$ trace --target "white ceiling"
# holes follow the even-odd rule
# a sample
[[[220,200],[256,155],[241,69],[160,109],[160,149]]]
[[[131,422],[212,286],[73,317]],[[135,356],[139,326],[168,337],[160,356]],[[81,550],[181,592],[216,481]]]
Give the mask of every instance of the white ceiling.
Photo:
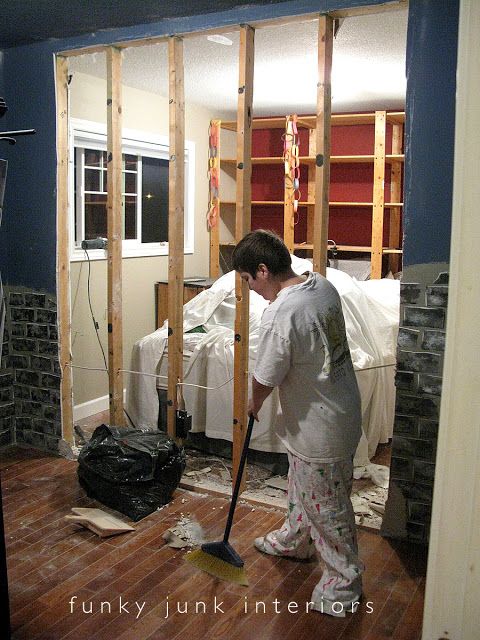
[[[403,10],[349,18],[342,22],[334,42],[332,77],[332,107],[334,112],[363,111],[374,109],[403,109],[405,102],[405,58],[407,19],[408,11]],[[314,113],[316,109],[317,59],[317,40],[318,20],[314,20],[281,26],[257,28],[255,35],[254,116],[283,115],[290,112],[303,113]],[[184,39],[185,100],[205,107],[222,117],[234,117],[238,96],[238,71],[239,33],[224,34],[234,42],[228,46],[209,41],[205,35]],[[132,87],[166,96],[168,92],[168,64],[166,43],[126,49],[123,55],[123,83]],[[91,54],[70,59],[70,70],[105,78],[105,55]]]

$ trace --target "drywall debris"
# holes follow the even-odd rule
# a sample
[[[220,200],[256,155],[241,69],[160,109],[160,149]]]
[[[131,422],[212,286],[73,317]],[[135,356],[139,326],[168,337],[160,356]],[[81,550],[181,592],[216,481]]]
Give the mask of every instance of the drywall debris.
[[[385,513],[385,504],[382,504],[372,501],[370,502],[369,503],[369,507],[374,511],[382,515]]]
[[[169,547],[181,549],[187,547],[192,547],[201,545],[204,541],[203,531],[200,525],[196,522],[187,517],[182,514],[181,517],[175,525],[163,533],[162,537]]]
[[[228,469],[220,469],[219,474],[222,481],[226,483],[230,484],[232,480],[231,475],[231,474]]]
[[[185,473],[185,475],[190,477],[205,474],[210,473],[212,469],[210,468],[212,467],[206,467],[204,468],[199,470],[189,471]]]
[[[74,445],[73,446],[66,441],[61,438],[58,443],[58,451],[60,455],[70,460],[77,460],[80,452],[80,448]]]
[[[272,487],[276,489],[280,489],[283,491],[287,491],[287,488],[288,482],[286,477],[278,476],[274,477],[272,477],[265,480],[265,484],[270,487]]]
[[[372,463],[363,467],[355,467],[353,475],[355,479],[370,478],[375,485],[382,488],[387,489],[389,482],[389,468],[384,465],[377,465]]]
[[[354,510],[355,514],[362,515],[366,515],[370,514],[370,509],[368,505],[366,504],[358,504],[354,506]]]

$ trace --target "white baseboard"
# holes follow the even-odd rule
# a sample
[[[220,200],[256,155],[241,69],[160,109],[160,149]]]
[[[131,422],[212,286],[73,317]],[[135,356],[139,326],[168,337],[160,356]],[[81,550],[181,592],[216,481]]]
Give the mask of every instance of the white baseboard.
[[[104,395],[106,396],[99,397],[74,406],[73,411],[73,416],[74,422],[87,418],[98,413],[100,413],[109,409],[109,395]],[[123,400],[125,403],[126,395],[126,389],[123,390]]]

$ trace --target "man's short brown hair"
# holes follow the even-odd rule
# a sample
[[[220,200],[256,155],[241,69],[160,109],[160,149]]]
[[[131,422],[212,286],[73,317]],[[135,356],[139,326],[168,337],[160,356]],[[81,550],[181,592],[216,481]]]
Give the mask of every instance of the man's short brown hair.
[[[236,246],[233,252],[232,259],[234,270],[238,272],[243,271],[248,273],[255,279],[258,270],[258,266],[263,263],[273,275],[277,275],[288,273],[291,268],[291,257],[288,249],[281,238],[273,232],[264,230],[257,230],[247,234]]]

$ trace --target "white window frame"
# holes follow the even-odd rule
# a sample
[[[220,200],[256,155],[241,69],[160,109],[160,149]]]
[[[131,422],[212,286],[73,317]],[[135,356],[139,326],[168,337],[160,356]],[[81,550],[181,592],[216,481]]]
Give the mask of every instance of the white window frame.
[[[69,182],[70,258],[72,262],[86,260],[85,253],[75,242],[75,179],[74,160],[77,147],[106,150],[107,140],[106,125],[91,121],[71,118],[69,129]],[[139,130],[122,128],[122,154],[146,156],[169,160],[169,137]],[[185,169],[184,254],[194,253],[194,214],[195,192],[195,142],[185,140]],[[138,212],[137,240],[122,240],[122,256],[127,258],[168,255],[168,242],[142,243],[138,238],[141,238],[141,198],[137,199]],[[89,250],[90,260],[99,260],[108,258],[106,251],[99,249]],[[77,193],[83,194],[84,171],[82,166],[82,171],[77,171]],[[84,218],[78,220],[77,237],[83,237]],[[141,181],[141,162],[138,162],[138,180]]]

